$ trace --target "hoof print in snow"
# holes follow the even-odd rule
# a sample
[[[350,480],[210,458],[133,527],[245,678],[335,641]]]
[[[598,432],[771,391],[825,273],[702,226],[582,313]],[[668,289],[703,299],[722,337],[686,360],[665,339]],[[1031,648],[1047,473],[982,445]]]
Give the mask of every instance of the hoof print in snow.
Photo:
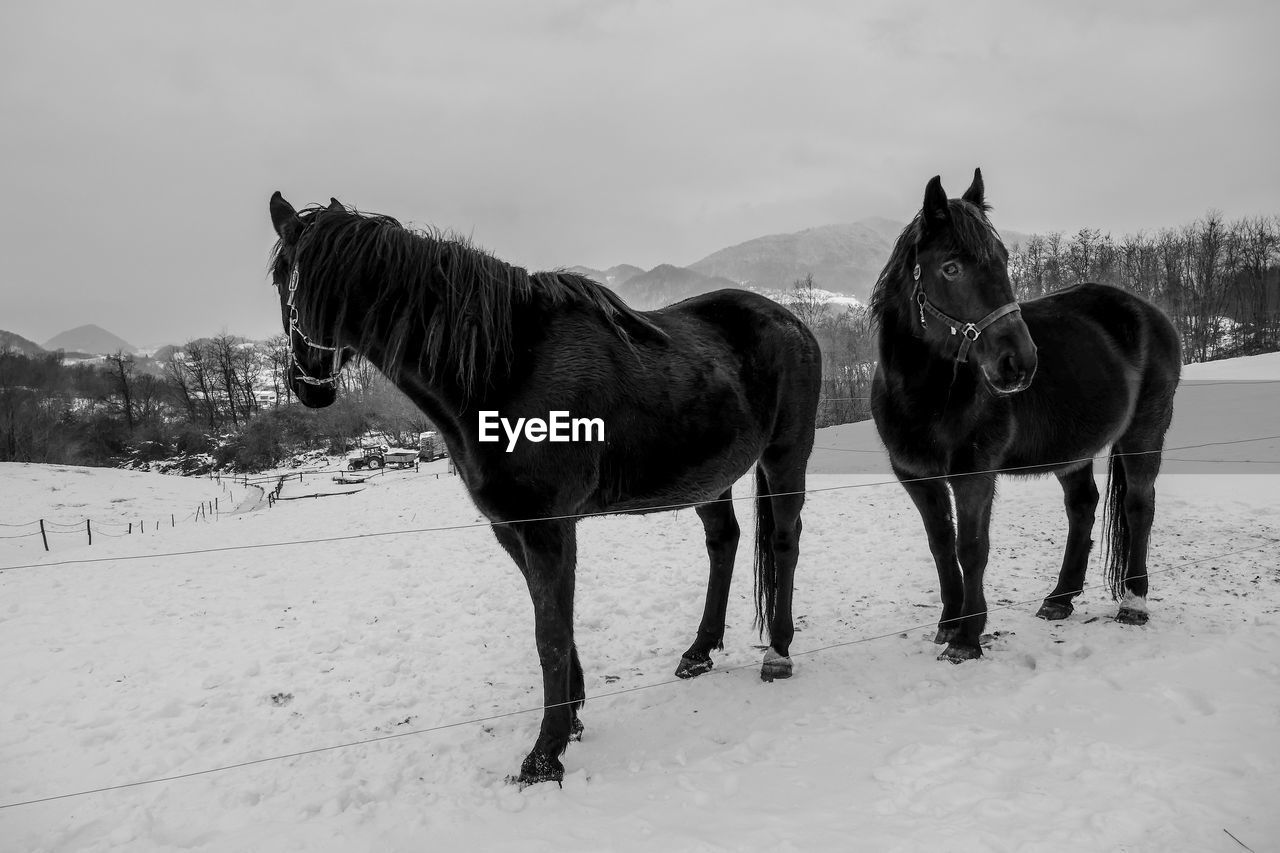
[[[293,700],[294,696],[292,693],[279,692],[270,696],[270,700],[273,706],[278,707],[283,707],[288,705]]]
[[[777,679],[786,679],[792,676],[793,669],[791,658],[778,654],[773,648],[767,648],[765,653],[760,675],[762,681],[771,682]]]
[[[986,648],[993,648],[997,643],[997,641],[1004,641],[1007,637],[1015,635],[1013,631],[995,631],[990,633],[981,635],[980,640],[981,647]]]
[[[675,676],[685,679],[692,678],[710,671],[713,667],[713,663],[708,655],[705,659],[691,658],[687,656],[683,656],[675,672]]]
[[[1149,617],[1147,613],[1143,611],[1126,607],[1119,610],[1115,619],[1116,622],[1127,625],[1143,625],[1147,624]]]

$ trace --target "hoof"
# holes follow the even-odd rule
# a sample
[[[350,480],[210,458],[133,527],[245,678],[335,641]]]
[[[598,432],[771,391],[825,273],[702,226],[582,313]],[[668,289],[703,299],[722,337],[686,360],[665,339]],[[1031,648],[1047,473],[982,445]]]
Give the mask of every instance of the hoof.
[[[946,661],[954,664],[958,664],[968,660],[979,659],[982,655],[980,647],[961,646],[951,641],[943,652],[936,658],[940,661]]]
[[[793,669],[790,657],[779,654],[771,647],[766,649],[760,675],[762,680],[769,683],[777,679],[791,678]]]
[[[581,742],[584,731],[584,726],[579,717],[575,714],[572,719],[569,737],[569,742]]]
[[[939,627],[933,641],[936,644],[947,644],[953,641],[958,632],[958,628],[954,626],[947,626],[945,627]]]
[[[1121,607],[1118,612],[1115,621],[1122,624],[1129,625],[1146,625],[1150,616],[1144,611],[1125,607]]]
[[[702,659],[686,655],[681,658],[681,660],[675,672],[675,676],[685,679],[692,678],[710,671],[713,667],[713,663],[709,655]]]
[[[534,784],[551,781],[562,783],[564,775],[564,767],[557,757],[534,751],[529,754],[522,764],[521,772],[518,777],[507,777],[507,782],[516,785],[522,789]]]
[[[1047,621],[1059,621],[1067,618],[1073,613],[1074,607],[1070,602],[1051,600],[1045,600],[1037,612],[1036,616]]]

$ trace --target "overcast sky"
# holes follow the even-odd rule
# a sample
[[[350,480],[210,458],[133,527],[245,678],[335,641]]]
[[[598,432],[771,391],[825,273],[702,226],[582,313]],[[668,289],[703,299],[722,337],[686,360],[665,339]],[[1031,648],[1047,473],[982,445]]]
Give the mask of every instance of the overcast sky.
[[[684,264],[753,237],[878,215],[905,220],[917,211],[927,178],[940,173],[951,195],[961,194],[975,165],[983,168],[996,226],[1023,231],[1099,227],[1116,233],[1183,224],[1216,207],[1228,217],[1280,213],[1279,3],[905,2],[604,2],[600,0],[404,3],[5,0],[0,15],[0,326],[39,342],[76,325],[96,323],[142,347],[226,331],[256,337],[279,332],[278,310],[263,269],[273,238],[266,202],[276,188],[297,205],[329,199],[464,233],[505,260],[528,267]]]

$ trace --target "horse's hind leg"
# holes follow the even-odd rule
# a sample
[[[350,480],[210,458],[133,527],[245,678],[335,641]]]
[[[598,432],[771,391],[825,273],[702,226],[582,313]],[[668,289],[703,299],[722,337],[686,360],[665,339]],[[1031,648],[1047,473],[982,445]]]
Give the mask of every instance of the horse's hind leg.
[[[1068,537],[1061,570],[1056,587],[1046,598],[1036,614],[1040,618],[1052,621],[1066,618],[1074,611],[1072,601],[1082,590],[1093,541],[1091,537],[1099,495],[1090,463],[1070,471],[1056,473],[1064,491],[1064,501],[1069,523]]]
[[[1112,461],[1112,486],[1108,498],[1116,504],[1110,514],[1112,536],[1119,536],[1119,548],[1113,541],[1112,571],[1113,590],[1120,599],[1116,621],[1125,624],[1142,625],[1148,621],[1147,597],[1148,589],[1147,557],[1155,503],[1155,483],[1161,467],[1164,438],[1172,419],[1173,399],[1177,384],[1177,369],[1161,371],[1150,371],[1144,383],[1141,399],[1130,426],[1114,445]]]
[[[731,489],[727,489],[716,502],[700,505],[695,509],[703,523],[710,566],[708,584],[703,616],[694,642],[682,657],[675,674],[682,678],[690,678],[708,672],[713,666],[710,651],[722,648],[728,598],[740,532],[733,507]]]
[[[792,610],[795,569],[797,565],[802,524],[800,517],[805,498],[804,468],[802,464],[766,468],[757,475],[757,487],[763,494],[767,488],[768,497],[757,496],[757,513],[770,512],[768,527],[758,527],[757,549],[770,549],[772,560],[772,612],[767,616],[770,642],[762,665],[761,678],[766,681],[791,677],[792,663],[788,651],[795,634]]]
[[[1124,485],[1123,506],[1124,520],[1127,527],[1127,548],[1123,558],[1121,582],[1122,590],[1116,621],[1124,624],[1145,625],[1149,618],[1146,599],[1148,591],[1147,555],[1151,529],[1154,517],[1155,491],[1154,486],[1161,464],[1160,454],[1156,452],[1124,457],[1117,461],[1123,468]],[[1127,449],[1122,443],[1117,443],[1117,449],[1123,452]]]

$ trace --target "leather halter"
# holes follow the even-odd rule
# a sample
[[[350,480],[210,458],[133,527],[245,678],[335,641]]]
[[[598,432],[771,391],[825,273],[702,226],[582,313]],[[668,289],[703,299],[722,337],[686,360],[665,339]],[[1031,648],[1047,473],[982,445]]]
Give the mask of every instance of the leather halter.
[[[296,380],[309,385],[335,387],[341,368],[339,348],[318,344],[312,341],[298,326],[298,310],[294,302],[299,280],[299,268],[295,262],[291,270],[288,286],[287,306],[289,310],[290,359],[296,371]],[[309,348],[332,353],[332,359],[330,367],[330,375],[326,377],[312,377],[298,360],[293,344],[295,335]]]
[[[922,285],[920,264],[916,263],[913,270],[913,279],[915,283],[913,298],[919,309],[919,318],[922,327],[927,327],[925,314],[928,313],[948,326],[952,336],[959,334],[962,338],[956,358],[961,363],[967,362],[968,353],[973,344],[987,328],[1005,316],[1020,312],[1020,306],[1016,301],[1003,305],[976,322],[966,322],[952,317],[939,309],[928,300]]]

